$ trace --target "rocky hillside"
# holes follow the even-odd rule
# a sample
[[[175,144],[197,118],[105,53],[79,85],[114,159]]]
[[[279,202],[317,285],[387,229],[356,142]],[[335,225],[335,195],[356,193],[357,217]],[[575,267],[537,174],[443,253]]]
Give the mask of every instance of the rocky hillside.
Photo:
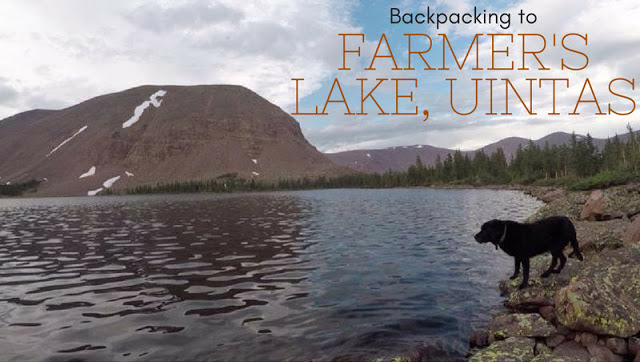
[[[143,86],[116,93],[100,96],[62,110],[33,110],[16,115],[0,122],[0,183],[17,182],[33,179],[43,180],[38,195],[86,195],[98,194],[108,188],[118,189],[164,182],[212,179],[224,174],[235,173],[246,179],[267,180],[340,174],[346,171],[338,167],[306,141],[297,122],[287,113],[246,88],[222,85],[218,86]]]
[[[518,291],[519,279],[502,281],[500,288],[506,298],[507,309],[495,317],[487,329],[477,331],[470,342],[475,351],[469,361],[632,361],[640,361],[640,233],[640,185],[634,184],[593,192],[568,192],[561,190],[537,190],[536,195],[548,203],[533,218],[562,214],[573,218],[577,230],[580,247],[585,257],[583,263],[570,258],[562,272],[541,280],[539,276],[548,266],[550,258],[547,254],[531,259],[531,286]]]
[[[405,171],[416,162],[416,157],[419,156],[424,164],[429,165],[434,164],[439,155],[443,160],[452,150],[425,145],[416,145],[414,146],[405,146],[382,149],[348,151],[336,153],[329,153],[325,155],[338,165],[349,168],[358,172],[371,173],[382,173],[390,170],[397,171]]]
[[[452,149],[434,147],[429,145],[414,145],[379,149],[357,150],[326,154],[332,161],[341,166],[347,167],[356,171],[369,173],[374,172],[381,173],[389,170],[398,171],[404,171],[416,161],[418,155],[425,165],[433,165],[439,155],[442,160],[449,154],[456,151]],[[498,148],[502,148],[508,160],[516,153],[518,147],[527,145],[530,140],[520,137],[510,137],[480,148],[487,154],[493,154]],[[550,146],[570,143],[571,134],[562,132],[555,132],[533,142],[543,148],[546,142]],[[594,139],[594,145],[599,148],[604,147],[606,139]],[[477,150],[462,152],[472,157]],[[627,135],[620,135],[620,140],[625,142]],[[577,135],[578,139],[585,137]]]

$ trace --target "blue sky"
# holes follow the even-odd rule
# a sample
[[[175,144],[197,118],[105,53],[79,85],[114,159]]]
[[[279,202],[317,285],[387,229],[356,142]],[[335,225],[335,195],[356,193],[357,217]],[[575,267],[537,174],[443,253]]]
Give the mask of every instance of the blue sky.
[[[414,104],[430,110],[430,121],[422,122],[423,116],[376,116],[377,110],[371,101],[365,105],[369,116],[344,116],[340,106],[330,105],[330,116],[296,116],[306,137],[320,150],[329,152],[420,144],[466,149],[472,149],[509,136],[538,138],[555,131],[590,133],[598,138],[624,132],[627,122],[640,129],[639,116],[588,116],[589,106],[581,116],[546,116],[550,103],[550,91],[539,91],[534,99],[539,116],[526,116],[518,103],[510,102],[513,116],[484,116],[485,109],[470,117],[455,116],[449,107],[447,76],[460,78],[456,101],[462,109],[472,104],[473,96],[471,78],[508,77],[521,87],[527,87],[524,78],[559,77],[571,79],[571,87],[558,93],[559,109],[566,114],[572,110],[585,77],[590,77],[603,108],[610,102],[622,108],[626,104],[608,94],[608,82],[616,77],[635,78],[640,57],[639,4],[634,0],[532,0],[510,1],[430,0],[374,1],[308,0],[258,0],[241,2],[229,0],[125,0],[103,1],[8,0],[0,2],[0,12],[6,16],[0,26],[0,118],[33,108],[63,108],[100,94],[118,91],[144,84],[238,84],[246,86],[291,113],[295,108],[295,88],[291,78],[306,78],[301,85],[301,111],[323,106],[334,77],[338,77],[353,108],[359,109],[359,77],[373,78],[410,77],[419,79]],[[406,64],[406,32],[428,34],[434,39],[433,49],[426,57],[439,66],[441,46],[437,33],[446,33],[458,55],[465,53],[474,33],[539,33],[548,37],[570,33],[588,34],[590,63],[585,71],[571,74],[559,71],[558,60],[563,55],[556,49],[549,49],[542,57],[554,69],[547,72],[480,72],[472,70],[389,72],[390,60],[376,60],[377,71],[363,72],[382,33],[386,34],[401,68]],[[393,6],[407,12],[425,12],[428,7],[437,12],[472,12],[474,6],[481,10],[512,13],[511,28],[505,31],[497,25],[446,25],[438,31],[432,24],[395,25],[389,24],[389,9]],[[348,58],[352,71],[338,71],[342,61],[342,42],[339,33],[364,33],[363,56]],[[515,14],[521,9],[537,14],[537,24],[520,25]],[[394,103],[393,86],[375,92],[385,106]],[[481,62],[487,62],[490,44],[485,39],[481,43]],[[480,108],[488,103],[486,86],[480,93]],[[518,52],[518,44],[511,44],[512,53]],[[633,92],[625,91],[635,99],[640,89]]]

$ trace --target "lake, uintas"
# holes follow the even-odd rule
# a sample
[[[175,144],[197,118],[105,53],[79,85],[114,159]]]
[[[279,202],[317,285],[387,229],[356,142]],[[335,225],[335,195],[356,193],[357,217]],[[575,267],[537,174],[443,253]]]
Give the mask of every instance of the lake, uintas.
[[[0,200],[0,360],[156,361],[161,360],[279,361],[294,360],[371,359],[421,350],[433,359],[465,357],[472,328],[485,323],[500,307],[498,281],[511,273],[511,259],[489,245],[480,245],[472,239],[482,222],[494,218],[525,219],[542,204],[518,191],[410,189],[368,190],[352,189],[220,195],[174,195]]]

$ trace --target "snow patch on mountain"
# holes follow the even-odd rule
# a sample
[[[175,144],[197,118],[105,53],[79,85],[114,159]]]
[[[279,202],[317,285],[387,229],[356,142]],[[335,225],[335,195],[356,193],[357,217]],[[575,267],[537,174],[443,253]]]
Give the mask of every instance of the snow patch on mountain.
[[[118,181],[121,177],[122,176],[118,176],[111,178],[107,180],[103,183],[103,187],[105,188],[109,188],[113,186],[114,183]]]
[[[94,196],[96,195],[103,190],[103,188],[99,188],[95,190],[92,190],[88,191],[87,195],[90,196]]]
[[[87,195],[90,196],[94,196],[105,189],[111,188],[121,177],[120,175],[115,177],[114,177],[107,180],[103,183],[103,187],[93,190],[88,191]]]
[[[152,105],[156,108],[160,107],[162,100],[161,98],[165,96],[167,92],[163,90],[159,90],[151,95],[148,100],[145,101],[139,105],[135,108],[133,116],[128,120],[122,124],[122,128],[127,128],[138,122],[144,111],[151,105]]]
[[[84,131],[89,127],[85,125],[84,127],[83,127],[75,133],[70,137],[65,140],[49,152],[46,156],[47,157],[48,157],[59,149],[78,135]]]
[[[80,179],[88,177],[95,175],[96,171],[96,167],[94,166],[92,166],[88,171],[84,173],[79,176]]]

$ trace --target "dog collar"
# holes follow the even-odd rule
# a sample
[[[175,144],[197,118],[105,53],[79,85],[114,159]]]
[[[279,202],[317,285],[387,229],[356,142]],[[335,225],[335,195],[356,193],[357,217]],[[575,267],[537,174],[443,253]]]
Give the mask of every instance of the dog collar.
[[[501,244],[505,241],[507,233],[507,225],[505,222],[504,230],[502,235],[499,241],[498,245],[501,246],[503,245]]]

